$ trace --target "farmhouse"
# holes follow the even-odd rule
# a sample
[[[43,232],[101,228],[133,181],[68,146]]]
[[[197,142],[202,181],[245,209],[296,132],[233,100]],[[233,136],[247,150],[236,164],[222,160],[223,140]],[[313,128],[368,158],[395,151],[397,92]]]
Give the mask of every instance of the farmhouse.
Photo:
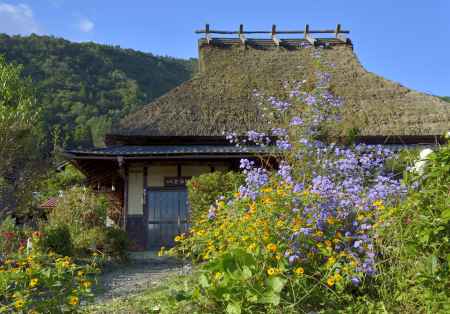
[[[436,97],[414,91],[368,72],[362,67],[354,53],[352,41],[345,37],[348,33],[339,26],[331,30],[310,30],[308,26],[298,31],[278,31],[274,25],[270,31],[257,33],[245,31],[242,24],[238,31],[227,32],[211,30],[207,24],[205,29],[197,32],[205,35],[198,40],[199,60],[199,69],[194,77],[151,103],[126,117],[106,137],[106,148],[67,150],[65,153],[68,159],[88,176],[90,184],[99,190],[109,194],[116,202],[120,214],[117,219],[121,226],[125,228],[138,249],[152,248],[171,245],[173,236],[187,229],[187,197],[185,183],[190,177],[213,171],[237,170],[240,158],[272,157],[272,150],[255,146],[238,147],[228,144],[222,132],[232,131],[242,134],[249,130],[266,130],[253,93],[256,89],[268,95],[282,96],[284,81],[301,80],[313,70],[314,54],[319,51],[322,58],[330,67],[332,91],[344,99],[343,120],[343,132],[333,135],[338,138],[345,137],[349,130],[356,130],[359,141],[377,144],[414,144],[439,142],[450,121],[450,110],[448,104]],[[288,38],[293,34],[300,38]]]

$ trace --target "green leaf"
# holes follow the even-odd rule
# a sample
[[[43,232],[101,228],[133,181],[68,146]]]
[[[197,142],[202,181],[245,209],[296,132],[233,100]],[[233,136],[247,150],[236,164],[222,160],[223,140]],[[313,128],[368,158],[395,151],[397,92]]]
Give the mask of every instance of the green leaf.
[[[249,267],[248,266],[244,266],[241,273],[241,278],[242,280],[246,280],[252,277],[252,273]]]
[[[226,308],[226,313],[231,314],[241,314],[241,308],[240,304],[236,303],[229,303]]]
[[[260,303],[267,304],[271,304],[275,306],[279,305],[280,301],[280,295],[273,292],[274,291],[270,291],[265,293],[260,297],[259,302]]]
[[[210,286],[207,278],[204,274],[203,274],[199,276],[199,282],[200,286],[204,288],[208,288]]]
[[[441,218],[448,220],[450,219],[450,208],[449,208],[445,210],[441,213]]]
[[[284,287],[286,283],[287,280],[280,277],[270,277],[267,281],[267,285],[273,292],[280,293]]]

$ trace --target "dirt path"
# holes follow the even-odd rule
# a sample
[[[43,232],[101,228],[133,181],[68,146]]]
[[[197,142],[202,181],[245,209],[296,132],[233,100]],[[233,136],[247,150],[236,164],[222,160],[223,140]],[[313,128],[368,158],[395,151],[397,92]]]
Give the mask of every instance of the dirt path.
[[[99,278],[99,282],[95,291],[96,296],[95,303],[99,303],[107,301],[110,299],[125,296],[136,293],[157,285],[168,276],[181,272],[183,268],[182,264],[177,260],[168,258],[161,258],[150,254],[147,256],[131,256],[130,261],[124,265],[116,265],[107,267]]]

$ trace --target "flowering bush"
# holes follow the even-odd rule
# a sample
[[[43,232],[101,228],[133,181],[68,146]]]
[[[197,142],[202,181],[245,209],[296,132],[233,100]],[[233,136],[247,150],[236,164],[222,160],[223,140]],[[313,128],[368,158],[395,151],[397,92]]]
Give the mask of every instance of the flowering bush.
[[[384,223],[380,225],[377,243],[382,253],[383,258],[380,265],[379,285],[384,289],[379,289],[381,297],[388,305],[388,310],[403,312],[431,313],[446,313],[450,312],[450,182],[450,143],[435,152],[428,152],[426,162],[421,163],[420,171],[413,169],[409,173],[407,182],[411,187],[406,199],[399,206],[391,207],[383,216]],[[425,161],[422,155],[419,161]]]
[[[27,237],[30,233],[28,229],[22,228],[17,227],[15,221],[12,217],[8,216],[1,222],[0,227],[0,258],[7,256],[12,253],[19,251],[23,251],[26,247]]]
[[[189,234],[178,235],[173,253],[191,257],[197,262],[203,262],[198,286],[193,295],[197,301],[233,313],[265,311],[282,306],[287,311],[335,309],[350,302],[359,293],[363,292],[377,273],[375,261],[377,254],[375,246],[376,228],[380,222],[380,215],[386,207],[394,205],[406,189],[384,171],[384,162],[393,156],[391,152],[379,146],[358,145],[348,148],[322,142],[339,122],[339,109],[343,102],[329,91],[330,78],[319,61],[319,56],[315,52],[313,57],[318,59],[317,70],[311,81],[285,83],[287,99],[280,99],[255,92],[271,130],[270,134],[250,130],[246,143],[252,142],[258,145],[270,145],[272,137],[281,155],[278,171],[269,171],[248,160],[241,160],[241,167],[246,177],[245,182],[232,198],[217,201],[212,209],[194,222]],[[231,141],[239,144],[235,133],[227,135]]]
[[[199,216],[206,214],[216,199],[228,197],[243,183],[243,178],[242,174],[234,172],[224,172],[216,171],[211,173],[203,174],[188,181],[187,186],[189,198],[190,210],[190,220],[196,221]]]
[[[8,257],[4,259],[0,259],[0,313],[52,313],[77,312],[81,301],[92,296],[91,289],[93,282],[93,276],[97,272],[95,260],[90,264],[82,266],[76,265],[70,257],[64,257],[53,253],[47,254],[43,254],[38,251],[34,251],[30,255],[22,254]]]

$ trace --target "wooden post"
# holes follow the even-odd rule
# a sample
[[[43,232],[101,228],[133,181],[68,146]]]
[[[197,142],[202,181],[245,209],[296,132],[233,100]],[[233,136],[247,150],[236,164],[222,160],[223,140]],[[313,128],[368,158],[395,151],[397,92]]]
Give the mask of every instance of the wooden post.
[[[345,34],[341,33],[341,24],[337,24],[335,33],[336,37],[336,39],[337,39],[343,42],[347,42],[347,38],[346,38]]]
[[[337,39],[339,35],[341,30],[341,24],[337,24],[335,33],[336,37]]]
[[[304,36],[307,41],[311,44],[315,46],[316,44],[316,39],[311,36],[309,32],[309,26],[307,23],[305,26],[304,32]]]
[[[271,35],[272,39],[276,46],[280,46],[280,41],[276,36],[276,26],[274,23],[272,26],[272,30]]]
[[[212,40],[210,32],[210,26],[211,25],[207,24],[205,26],[205,37],[208,44],[210,44]]]
[[[239,31],[239,37],[241,41],[241,42],[244,46],[246,43],[246,39],[244,33],[243,35],[244,29],[244,28],[243,24],[240,24]]]

